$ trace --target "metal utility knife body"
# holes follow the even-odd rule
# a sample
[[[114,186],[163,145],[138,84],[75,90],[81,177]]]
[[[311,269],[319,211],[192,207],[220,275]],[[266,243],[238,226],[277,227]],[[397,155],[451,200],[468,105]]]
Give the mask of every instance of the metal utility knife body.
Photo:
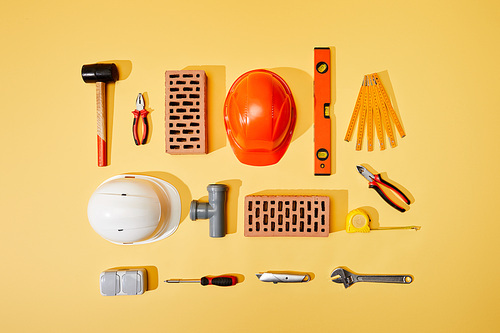
[[[288,283],[307,282],[311,280],[311,277],[307,274],[294,274],[278,273],[266,272],[268,273],[264,273],[256,274],[260,281],[265,282],[273,282],[274,284],[281,283]]]

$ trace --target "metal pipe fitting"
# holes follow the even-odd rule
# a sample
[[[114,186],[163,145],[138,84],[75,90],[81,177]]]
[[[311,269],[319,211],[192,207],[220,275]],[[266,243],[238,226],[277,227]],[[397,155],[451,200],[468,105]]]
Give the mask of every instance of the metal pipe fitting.
[[[215,238],[224,237],[226,233],[226,202],[228,186],[223,184],[211,184],[207,186],[209,203],[196,201],[198,200],[192,200],[190,208],[190,218],[194,221],[198,219],[209,219],[209,236]]]

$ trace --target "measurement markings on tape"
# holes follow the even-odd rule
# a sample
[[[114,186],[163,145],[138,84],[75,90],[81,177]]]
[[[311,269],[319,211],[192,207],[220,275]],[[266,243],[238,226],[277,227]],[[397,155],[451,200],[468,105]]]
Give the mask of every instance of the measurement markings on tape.
[[[358,130],[357,135],[356,150],[361,150],[364,133],[364,129],[366,120],[367,107],[369,97],[368,84],[368,78],[365,74],[363,84],[363,97],[362,101],[361,110],[358,123]]]
[[[377,87],[376,93],[377,93],[379,101],[381,113],[381,118],[383,126],[386,132],[389,139],[390,144],[393,148],[397,146],[396,142],[392,128],[392,125],[391,120],[389,116],[387,106],[387,102],[384,97],[380,88],[381,87],[380,83]]]
[[[374,106],[373,99],[373,91],[374,87],[371,80],[370,79],[368,87],[369,95],[370,96],[368,100],[367,121],[367,139],[368,151],[373,151],[373,110]]]
[[[379,141],[380,148],[381,150],[385,150],[385,138],[382,124],[381,113],[381,105],[378,94],[374,94],[373,96],[374,102],[376,106],[375,116],[375,120],[377,136]]]
[[[398,117],[390,101],[390,99],[377,73],[374,73],[373,75],[375,83],[382,94],[384,102],[386,103],[389,113],[401,137],[402,138],[406,136],[406,134]]]

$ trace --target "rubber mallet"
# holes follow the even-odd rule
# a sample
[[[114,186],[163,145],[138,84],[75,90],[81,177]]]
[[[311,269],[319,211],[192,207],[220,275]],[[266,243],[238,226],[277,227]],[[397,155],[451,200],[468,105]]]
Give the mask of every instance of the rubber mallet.
[[[107,124],[106,119],[106,82],[115,82],[118,78],[118,70],[115,64],[111,63],[107,64],[103,63],[95,63],[97,64],[82,65],[81,75],[85,83],[96,83],[97,120],[97,136],[98,158],[98,167],[108,166],[107,155],[106,128]]]

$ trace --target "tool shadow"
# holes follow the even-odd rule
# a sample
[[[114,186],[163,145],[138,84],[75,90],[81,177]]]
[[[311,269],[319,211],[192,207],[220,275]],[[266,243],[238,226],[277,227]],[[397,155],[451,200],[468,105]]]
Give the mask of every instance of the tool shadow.
[[[313,108],[314,104],[314,97],[311,93],[313,90],[313,77],[309,74],[299,69],[286,67],[279,67],[268,69],[283,77],[290,87],[295,101],[297,112],[297,121],[294,133],[292,139],[294,141],[303,135],[313,124],[314,112]],[[331,174],[336,174],[336,118],[334,110],[334,106],[336,102],[336,48],[330,45],[331,55],[330,71],[331,79],[330,123],[331,129],[331,150],[330,154],[331,166]],[[310,157],[313,159],[314,155]]]
[[[385,71],[379,72],[377,73],[391,101],[393,108],[394,109],[403,129],[404,129],[406,133],[406,130],[400,114],[398,105],[393,86],[390,79],[389,75],[388,70],[383,70]],[[393,133],[397,133],[394,130],[394,125],[390,121],[393,132]],[[397,145],[397,143],[398,135],[394,135],[395,140]]]
[[[328,196],[330,199],[330,214],[329,233],[340,231],[345,231],[345,216],[347,215],[348,203],[348,190],[308,190],[298,189],[296,190],[266,190],[251,194],[249,195],[267,195],[308,196]]]
[[[169,183],[175,187],[179,193],[181,200],[181,214],[180,225],[185,220],[189,213],[189,209],[192,198],[191,193],[187,185],[174,175],[165,172],[157,171],[148,171],[146,172],[131,172],[131,174],[150,176],[158,178],[163,180]]]
[[[331,150],[330,154],[331,164],[331,174],[336,174],[336,151],[337,143],[336,139],[337,135],[337,131],[335,111],[336,97],[336,48],[333,46],[329,46],[330,52],[330,74],[331,92],[330,111],[331,133]]]
[[[337,131],[335,111],[336,97],[336,49],[334,46],[330,46],[331,54],[331,67],[330,71],[331,79],[331,99],[330,108],[331,130],[331,141],[332,139],[331,145],[332,149],[331,154],[331,173],[334,174],[336,173],[336,143]]]
[[[235,276],[237,279],[237,283],[239,284],[245,281],[245,276],[243,274],[237,273],[229,273],[225,274],[222,275],[228,275]]]
[[[369,225],[370,229],[378,229],[380,226],[380,219],[378,211],[373,207],[369,206],[362,206],[364,207],[359,207],[363,210],[368,214],[369,218]]]
[[[148,134],[146,140],[146,144],[150,142],[153,135],[153,129],[154,131],[151,113],[156,110],[150,108],[149,97],[149,96],[148,92],[142,92],[143,97],[144,99],[145,107],[144,107],[147,112],[148,110],[148,115],[146,116],[148,124]],[[139,134],[138,138],[142,138],[143,134],[143,126],[138,126]]]
[[[277,74],[283,78],[291,89],[295,104],[297,113],[297,119],[292,139],[293,142],[300,137],[312,126],[313,112],[313,102],[311,93],[312,89],[312,79],[311,75],[299,69],[288,67],[278,67],[276,68],[269,68],[269,70]]]
[[[115,270],[127,270],[131,269],[134,270],[138,269],[143,268],[147,271],[147,290],[145,291],[150,291],[154,290],[158,288],[159,281],[159,277],[158,270],[156,266],[120,266],[118,267],[114,267],[110,269]]]
[[[112,160],[112,156],[113,126],[114,115],[115,93],[115,89],[117,82],[109,82],[106,86],[106,99],[107,97],[106,106],[107,110],[106,119],[107,123],[106,124],[107,147],[108,155],[107,157],[108,161],[108,165],[111,165]],[[118,82],[126,79],[130,76],[132,69],[132,62],[128,60],[109,60],[107,61],[103,61],[100,63],[113,63],[117,66],[118,72]]]
[[[211,153],[226,146],[225,128],[223,115],[224,103],[226,91],[226,66],[210,65],[202,65],[200,66],[188,66],[182,69],[185,70],[201,70],[205,71],[207,78],[207,128],[208,132],[207,136],[208,144],[208,152]]]

